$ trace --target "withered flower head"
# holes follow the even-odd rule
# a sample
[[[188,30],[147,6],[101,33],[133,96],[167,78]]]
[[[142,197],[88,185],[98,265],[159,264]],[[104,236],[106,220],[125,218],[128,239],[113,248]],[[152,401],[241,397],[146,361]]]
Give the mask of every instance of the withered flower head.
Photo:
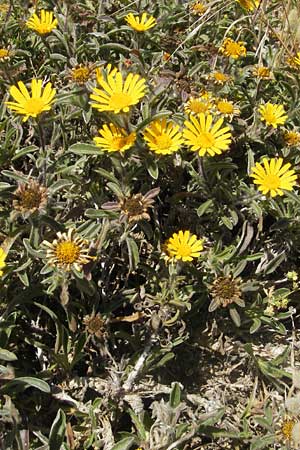
[[[74,228],[70,228],[67,233],[57,232],[57,238],[51,243],[47,241],[43,241],[41,245],[48,250],[47,251],[46,257],[49,261],[49,265],[59,268],[68,272],[73,268],[79,271],[81,271],[83,265],[88,263],[96,257],[89,254],[89,241],[86,240],[79,236]]]
[[[95,66],[93,64],[87,63],[89,64],[78,64],[70,70],[68,75],[67,76],[68,79],[73,82],[79,85],[83,85],[93,78]]]
[[[156,188],[149,191],[144,195],[140,193],[129,196],[125,196],[119,199],[119,202],[108,202],[102,205],[103,209],[114,211],[121,211],[120,219],[121,221],[128,220],[128,222],[137,222],[141,220],[151,220],[147,209],[153,207],[154,199],[158,194],[161,188]]]
[[[233,303],[243,307],[245,304],[241,297],[242,292],[240,287],[241,283],[241,279],[239,278],[235,279],[231,276],[218,276],[214,281],[210,288],[210,293],[212,297],[212,300],[209,306],[209,313],[220,307],[220,306],[224,308]]]
[[[17,189],[14,194],[13,206],[15,210],[19,211],[25,215],[29,215],[37,211],[44,209],[47,204],[47,188],[41,185],[35,180],[30,180],[28,184],[19,184]]]
[[[284,140],[287,146],[295,146],[300,145],[300,133],[296,131],[287,131],[284,135]]]
[[[94,335],[99,338],[103,337],[105,334],[105,321],[104,321],[99,313],[95,314],[97,315],[88,315],[84,317],[83,322],[86,327],[86,330],[89,334]]]

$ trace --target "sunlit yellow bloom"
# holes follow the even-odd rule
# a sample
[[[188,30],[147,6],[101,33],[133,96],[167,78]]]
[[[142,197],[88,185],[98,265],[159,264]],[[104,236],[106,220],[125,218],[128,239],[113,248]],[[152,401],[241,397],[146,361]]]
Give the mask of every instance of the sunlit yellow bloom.
[[[18,86],[12,86],[10,89],[10,95],[14,98],[15,102],[9,101],[5,103],[9,108],[19,114],[24,115],[23,121],[25,121],[30,117],[36,117],[45,111],[49,111],[53,103],[54,97],[56,93],[56,90],[52,88],[52,84],[50,82],[46,84],[42,93],[42,80],[33,79],[31,82],[31,90],[32,92],[31,97],[26,87],[22,81],[17,82]]]
[[[284,194],[283,190],[292,190],[296,183],[297,177],[293,169],[289,170],[292,164],[288,163],[283,165],[283,158],[273,158],[269,160],[267,158],[263,158],[262,164],[257,162],[254,167],[250,176],[254,179],[253,182],[258,185],[258,189],[265,195],[269,193],[273,197],[278,195],[282,196]]]
[[[209,75],[209,79],[210,79],[216,83],[217,84],[223,85],[231,80],[231,77],[228,75],[218,71],[214,72]]]
[[[200,16],[204,14],[207,9],[207,7],[203,2],[199,1],[195,1],[190,5],[190,9],[191,13],[196,15],[200,15]]]
[[[5,48],[0,48],[0,62],[4,62],[8,60],[9,59],[11,55],[9,50]]]
[[[191,115],[189,121],[185,121],[184,124],[186,128],[183,131],[183,136],[185,140],[185,144],[190,147],[192,151],[197,151],[200,156],[208,155],[213,156],[217,154],[221,154],[229,148],[231,141],[231,132],[229,126],[222,127],[223,122],[223,118],[221,118],[213,125],[213,116],[200,113],[198,117],[196,118]]]
[[[103,77],[102,79],[98,76],[97,80],[102,89],[96,88],[93,89],[93,93],[89,97],[93,100],[92,107],[97,109],[101,112],[106,111],[111,111],[116,114],[122,111],[124,112],[128,112],[131,106],[136,104],[144,97],[146,89],[146,80],[138,75],[137,74],[129,73],[124,81],[121,72],[113,69],[110,73],[107,74],[107,80]]]
[[[112,123],[108,124],[104,124],[102,128],[103,129],[99,129],[99,133],[101,137],[95,137],[93,139],[97,146],[108,152],[122,152],[130,148],[134,145],[136,138],[136,134],[133,132],[128,134],[125,129],[116,126]]]
[[[239,108],[230,101],[226,99],[217,99],[215,103],[216,109],[216,113],[221,115],[232,120],[233,117],[238,115],[241,113],[240,112]]]
[[[4,269],[6,266],[5,260],[6,260],[7,255],[1,247],[0,249],[0,269]],[[3,270],[0,270],[0,276],[4,275],[3,274]]]
[[[81,267],[96,258],[89,255],[89,242],[76,234],[76,230],[74,228],[70,228],[67,233],[57,232],[57,238],[51,243],[47,241],[43,241],[41,245],[47,249],[46,257],[49,261],[49,265],[66,271],[70,271],[73,268],[79,271],[83,268]]]
[[[205,93],[197,97],[190,97],[190,98],[187,102],[184,107],[186,113],[191,114],[208,113],[210,112],[213,106],[211,94]]]
[[[133,29],[138,32],[143,32],[148,30],[155,26],[157,23],[156,19],[152,16],[147,17],[147,13],[143,13],[141,19],[139,16],[135,16],[131,13],[124,18],[129,26]]]
[[[168,155],[173,153],[177,151],[183,143],[183,138],[178,125],[172,122],[165,119],[155,120],[144,130],[143,134],[144,138],[148,145],[149,149],[157,154]]]
[[[297,52],[296,55],[292,56],[287,58],[287,64],[294,68],[295,68],[299,69],[300,65],[300,52]]]
[[[269,102],[264,105],[259,106],[259,110],[261,117],[261,121],[265,121],[267,125],[271,125],[273,128],[277,128],[278,125],[281,125],[285,123],[288,117],[285,111],[283,106],[279,104],[272,104]]]
[[[263,66],[258,66],[258,65],[253,68],[253,75],[258,78],[263,79],[269,79],[272,77],[272,73],[270,68]]]
[[[300,145],[300,133],[298,132],[292,131],[288,131],[284,134],[284,138],[286,145],[291,146],[293,146]]]
[[[40,18],[35,12],[32,16],[26,23],[26,26],[41,35],[49,34],[52,30],[57,28],[58,22],[59,21],[55,18],[54,20],[53,12],[51,11],[45,11],[43,8],[40,12]]]
[[[239,58],[241,56],[246,56],[246,47],[245,47],[243,42],[236,42],[230,38],[226,38],[222,44],[219,50],[221,53],[228,57],[231,57],[235,59]]]
[[[260,5],[261,0],[237,0],[241,6],[248,10],[248,11],[252,11]]]
[[[196,235],[192,235],[188,230],[185,231],[181,230],[177,233],[174,233],[165,243],[164,250],[170,260],[171,259],[181,260],[185,262],[187,261],[191,261],[195,258],[199,257],[203,248],[203,239],[198,239]]]

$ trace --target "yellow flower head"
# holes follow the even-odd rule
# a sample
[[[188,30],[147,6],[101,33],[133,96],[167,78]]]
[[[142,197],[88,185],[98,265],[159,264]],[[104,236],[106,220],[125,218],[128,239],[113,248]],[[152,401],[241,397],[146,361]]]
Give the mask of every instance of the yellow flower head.
[[[300,145],[300,133],[295,131],[287,131],[284,135],[284,140],[287,146],[293,146]]]
[[[42,93],[42,80],[33,79],[31,82],[31,90],[32,92],[31,97],[26,87],[22,81],[17,82],[18,86],[12,86],[10,89],[10,95],[14,98],[15,102],[9,101],[5,103],[10,109],[17,112],[17,113],[25,116],[23,120],[24,122],[30,117],[36,117],[45,111],[49,111],[53,103],[53,100],[56,93],[56,90],[52,88],[52,84],[50,82],[46,84]]]
[[[293,68],[299,69],[300,65],[300,52],[297,52],[297,54],[293,56],[287,58],[287,64]]]
[[[43,8],[40,12],[40,18],[35,12],[32,16],[26,23],[26,26],[41,35],[45,35],[51,33],[52,30],[57,28],[58,22],[58,20],[53,18],[53,12],[51,11],[45,11]]]
[[[207,8],[207,7],[203,2],[199,1],[194,1],[190,6],[190,10],[192,14],[201,16],[202,15],[206,12]]]
[[[104,124],[102,128],[98,130],[101,137],[94,137],[94,141],[97,146],[108,152],[123,152],[133,146],[135,142],[136,138],[136,134],[133,132],[128,134],[125,129],[116,126],[112,123],[108,124]]]
[[[212,100],[212,96],[208,93],[204,92],[206,93],[204,93],[198,97],[190,97],[190,98],[187,102],[184,107],[186,113],[188,114],[192,114],[196,115],[200,113],[209,113],[211,110],[213,106]]]
[[[199,257],[203,248],[203,239],[198,239],[196,235],[192,235],[188,230],[185,231],[181,230],[177,233],[175,233],[165,242],[164,249],[168,259],[173,259],[185,261],[191,261],[195,258]]]
[[[237,59],[241,56],[246,56],[246,47],[245,47],[243,42],[236,42],[230,38],[226,38],[222,44],[219,50],[221,53],[228,57],[233,57],[231,58]]]
[[[223,85],[228,82],[231,81],[231,77],[228,75],[218,71],[215,71],[209,75],[209,79],[213,81],[214,83],[218,84]]]
[[[213,156],[217,154],[221,154],[229,148],[231,141],[231,132],[229,126],[222,127],[223,121],[221,117],[214,125],[212,115],[206,115],[202,113],[196,118],[191,115],[189,121],[185,121],[184,124],[186,128],[183,131],[183,136],[185,140],[185,144],[190,147],[192,151],[197,151],[200,156],[208,155]]]
[[[261,66],[258,65],[253,68],[253,75],[258,78],[263,79],[269,79],[272,77],[272,73],[269,67]]]
[[[239,108],[230,101],[226,99],[217,99],[215,104],[216,108],[216,112],[222,116],[230,119],[231,121],[234,116],[239,116],[240,112]]]
[[[133,29],[138,32],[143,32],[148,30],[155,26],[157,23],[156,19],[152,16],[147,17],[147,13],[143,13],[141,19],[139,16],[135,16],[131,13],[124,18],[129,26]]]
[[[178,125],[172,122],[165,119],[155,120],[144,130],[143,134],[144,138],[147,143],[150,150],[157,154],[168,155],[173,153],[177,151],[183,143],[183,138]]]
[[[278,125],[281,125],[285,123],[288,117],[284,109],[283,105],[273,104],[269,102],[264,105],[259,106],[259,110],[261,117],[260,116],[261,121],[265,121],[267,125],[271,125],[273,128],[277,128]]]
[[[49,261],[49,265],[53,266],[66,271],[69,271],[73,268],[79,271],[82,269],[82,266],[88,263],[96,257],[89,255],[89,242],[76,234],[76,230],[74,228],[70,228],[67,233],[57,232],[57,238],[51,243],[47,241],[43,241],[41,245],[48,250],[46,257]]]
[[[107,74],[107,80],[98,76],[97,80],[102,89],[96,88],[93,89],[93,93],[89,97],[93,100],[92,107],[97,109],[101,112],[106,111],[111,111],[116,114],[122,112],[128,112],[131,106],[136,104],[144,97],[146,89],[146,80],[138,75],[136,74],[129,73],[124,82],[122,74],[120,71],[114,69]]]
[[[287,190],[290,191],[296,183],[297,177],[293,169],[289,170],[292,164],[288,163],[283,165],[283,158],[273,158],[269,160],[267,158],[263,158],[262,164],[256,163],[254,167],[250,176],[253,178],[253,182],[258,185],[258,189],[265,195],[269,193],[273,197],[278,195],[282,196],[284,194],[283,190]]]
[[[4,62],[8,60],[10,58],[11,54],[9,50],[5,48],[0,48],[0,62]]]
[[[240,5],[244,8],[249,11],[253,11],[254,9],[258,7],[261,1],[262,0],[237,0]]]
[[[5,262],[7,255],[1,247],[0,249],[0,269],[2,269],[6,267],[6,263]],[[0,270],[0,276],[4,275],[3,274],[3,270]]]

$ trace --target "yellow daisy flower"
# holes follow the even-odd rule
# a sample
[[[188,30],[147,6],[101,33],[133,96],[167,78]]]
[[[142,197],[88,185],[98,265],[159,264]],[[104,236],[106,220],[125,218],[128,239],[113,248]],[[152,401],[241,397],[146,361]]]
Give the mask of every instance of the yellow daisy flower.
[[[144,138],[147,143],[150,150],[157,154],[168,155],[173,153],[177,151],[183,143],[183,138],[178,125],[172,122],[165,119],[155,120],[144,130],[143,135]]]
[[[22,81],[17,82],[18,86],[12,86],[10,89],[10,95],[14,98],[15,102],[8,101],[4,103],[11,109],[19,114],[26,116],[23,119],[24,123],[29,117],[36,117],[45,111],[49,111],[53,103],[53,100],[56,93],[56,90],[52,88],[52,84],[50,82],[46,84],[42,93],[42,80],[34,79],[31,82],[31,90],[32,92],[31,97],[26,87]]]
[[[292,190],[296,183],[297,177],[293,169],[289,170],[292,164],[288,163],[283,165],[283,158],[273,158],[269,160],[267,158],[263,158],[262,164],[257,162],[254,167],[250,176],[254,179],[253,182],[258,185],[258,189],[265,195],[270,193],[271,197],[274,197],[278,195],[282,196],[284,194],[283,190]]]
[[[185,261],[191,261],[195,258],[199,257],[203,248],[203,239],[198,239],[196,235],[192,235],[188,230],[185,231],[181,230],[177,233],[175,233],[165,242],[164,249],[168,259],[173,259]]]
[[[299,132],[291,131],[287,131],[284,135],[284,140],[287,146],[293,146],[300,145],[300,134]]]
[[[272,78],[272,73],[270,68],[264,66],[260,66],[258,65],[254,67],[252,72],[255,77],[262,79],[268,79]]]
[[[76,234],[76,230],[74,228],[70,228],[67,233],[57,232],[57,238],[51,243],[45,240],[41,245],[48,250],[47,251],[46,257],[49,261],[49,265],[69,272],[73,268],[79,271],[82,269],[82,266],[88,263],[96,257],[89,255],[89,242]]]
[[[228,82],[231,81],[231,77],[228,75],[218,71],[216,71],[212,73],[207,77],[211,80],[215,82],[214,83],[218,84],[223,85]]]
[[[198,97],[192,97],[188,100],[184,106],[184,109],[187,114],[194,114],[196,115],[200,113],[209,113],[211,110],[213,106],[211,95],[208,93],[204,93]]]
[[[106,111],[111,111],[116,114],[122,112],[128,112],[131,106],[136,104],[144,97],[146,88],[146,80],[138,75],[137,74],[129,73],[124,81],[121,72],[113,69],[110,73],[107,74],[107,80],[99,78],[97,80],[102,89],[94,88],[90,98],[95,101],[92,105],[92,107],[97,109],[101,112]]]
[[[116,126],[112,123],[104,124],[102,128],[98,130],[101,137],[95,137],[93,139],[97,146],[108,152],[122,152],[130,148],[134,145],[136,139],[136,135],[134,132],[127,134],[126,130],[122,128]]]
[[[249,11],[253,11],[254,9],[258,7],[261,1],[262,0],[237,0],[240,5],[244,8]]]
[[[9,50],[5,48],[0,48],[0,62],[4,62],[8,60],[9,60],[9,57],[10,59],[11,54]]]
[[[196,118],[190,115],[190,120],[184,122],[185,128],[183,131],[183,136],[185,140],[185,144],[190,147],[192,151],[197,151],[200,156],[208,155],[213,156],[217,154],[221,154],[229,148],[231,141],[231,132],[229,126],[222,127],[223,122],[223,118],[220,118],[214,125],[212,115],[206,115],[202,113]]]
[[[260,116],[261,121],[265,121],[267,125],[271,125],[273,128],[277,128],[278,125],[281,125],[285,123],[288,117],[284,109],[283,105],[273,104],[269,102],[264,105],[259,106],[259,110],[261,117]]]
[[[240,109],[230,101],[226,99],[216,99],[215,105],[216,107],[216,113],[221,115],[223,117],[229,118],[231,122],[234,116],[236,116],[240,114]]]
[[[297,52],[296,55],[292,56],[287,58],[287,64],[292,67],[298,69],[300,66],[300,52]]]
[[[226,38],[219,49],[219,51],[223,54],[228,57],[233,57],[231,58],[237,59],[241,56],[246,56],[247,52],[243,42],[239,41],[240,42],[236,42],[230,38]]]
[[[143,13],[141,19],[139,16],[135,16],[131,13],[124,18],[129,26],[133,29],[138,32],[143,32],[148,30],[154,27],[157,23],[156,19],[152,16],[150,14],[148,18],[147,15],[148,14],[144,13]]]
[[[58,22],[59,21],[55,18],[54,20],[53,12],[42,9],[40,12],[40,18],[35,12],[31,17],[26,23],[27,28],[31,29],[35,31],[39,34],[41,35],[45,35],[51,33],[52,30],[57,28]]]
[[[6,266],[5,260],[6,260],[7,255],[1,247],[0,249],[0,269],[4,269]],[[4,275],[3,274],[3,270],[0,270],[0,276]]]

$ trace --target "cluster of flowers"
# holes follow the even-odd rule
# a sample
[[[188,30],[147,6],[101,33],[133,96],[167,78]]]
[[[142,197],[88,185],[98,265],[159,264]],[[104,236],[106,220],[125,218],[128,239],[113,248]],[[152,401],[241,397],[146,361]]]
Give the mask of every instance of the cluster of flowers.
[[[169,155],[177,151],[184,145],[193,151],[198,153],[199,157],[220,155],[229,149],[233,138],[231,127],[223,121],[230,121],[241,112],[239,108],[226,98],[214,98],[209,92],[202,92],[199,96],[190,98],[183,107],[188,116],[181,131],[179,124],[165,118],[152,121],[141,133],[150,150],[159,155]],[[96,68],[97,87],[93,87],[90,96],[92,107],[100,112],[112,113],[115,115],[127,113],[144,98],[147,92],[146,79],[137,74],[130,73],[126,76],[120,71],[109,64],[104,68]],[[9,92],[14,101],[7,101],[6,104],[9,109],[23,116],[23,122],[32,117],[39,120],[39,116],[52,108],[55,102],[56,91],[49,81],[44,87],[41,79],[31,79],[31,93],[22,81],[11,87]],[[284,163],[282,158],[264,158],[261,163],[257,161],[250,175],[260,191],[265,195],[282,196],[285,190],[292,190],[296,183],[297,176],[290,163]],[[47,254],[51,263],[69,270],[72,266],[79,269],[93,258],[89,256],[88,243],[82,239],[72,229],[65,233],[60,233],[53,243],[43,242],[48,249]],[[128,128],[122,128],[111,121],[103,125],[94,139],[95,144],[105,152],[123,152],[133,147],[137,138],[136,132]],[[181,230],[168,239],[164,247],[169,260],[191,261],[199,256],[203,248],[203,240],[192,234],[187,230]],[[261,121],[274,128],[284,124],[288,117],[282,105],[268,102],[258,107]],[[50,33],[59,25],[52,12],[41,10],[39,17],[36,13],[27,21],[27,27],[43,36]],[[224,56],[236,59],[245,56],[247,51],[243,42],[238,42],[226,37],[219,50]],[[130,13],[125,19],[128,25],[138,33],[148,30],[157,24],[156,19],[144,13],[140,18]],[[89,78],[92,68],[86,67],[73,68],[73,75],[80,83]],[[211,76],[216,82],[222,84],[230,80],[229,76],[220,72],[215,72]],[[238,0],[241,5],[250,11],[259,6],[260,1]],[[269,69],[259,65],[254,69],[257,76],[263,78],[271,77]],[[292,145],[299,138],[297,132],[286,132],[286,141]],[[142,218],[151,203],[142,202]],[[201,12],[200,2],[194,2],[194,12]]]

